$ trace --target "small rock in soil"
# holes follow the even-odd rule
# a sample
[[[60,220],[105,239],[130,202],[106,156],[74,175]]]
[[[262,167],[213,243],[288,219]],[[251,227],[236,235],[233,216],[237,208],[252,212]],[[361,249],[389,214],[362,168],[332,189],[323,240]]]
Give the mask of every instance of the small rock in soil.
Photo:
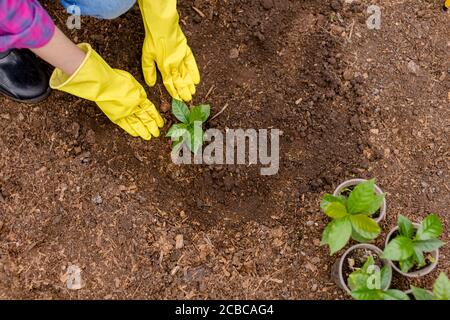
[[[75,265],[70,265],[72,266],[69,266],[66,273],[61,277],[61,281],[66,283],[67,288],[70,290],[78,290],[83,288],[85,284],[81,276],[82,271],[79,267]]]
[[[167,112],[171,109],[171,105],[166,101],[163,101],[161,104],[160,108],[162,112]]]
[[[351,81],[354,77],[354,72],[348,69],[343,72],[343,76],[344,80],[349,81]]]
[[[77,139],[79,135],[80,126],[77,122],[73,122],[69,128],[68,133],[75,139]]]
[[[86,134],[85,138],[85,142],[90,145],[94,145],[96,140],[95,136],[95,132],[91,129],[89,129]]]
[[[235,59],[239,57],[239,50],[236,48],[232,48],[230,51],[229,56],[231,59]]]
[[[355,264],[355,260],[351,258],[349,258],[347,259],[349,267],[352,269],[354,268]]]
[[[81,160],[82,163],[86,164],[90,162],[90,158],[91,156],[90,152],[85,152],[83,153],[79,156]]]
[[[342,4],[341,1],[337,0],[332,0],[330,4],[331,8],[336,11],[338,11],[342,8]]]
[[[409,61],[407,66],[410,73],[415,74],[413,75],[417,75],[419,72],[419,67],[415,62],[411,60],[412,61]]]
[[[183,235],[179,234],[175,237],[176,244],[175,247],[176,249],[180,249],[184,247],[184,240]]]
[[[103,200],[101,196],[98,194],[92,198],[92,202],[97,205],[98,205],[102,204]]]
[[[273,0],[261,0],[261,4],[264,9],[268,10],[274,7],[272,6],[274,5]]]

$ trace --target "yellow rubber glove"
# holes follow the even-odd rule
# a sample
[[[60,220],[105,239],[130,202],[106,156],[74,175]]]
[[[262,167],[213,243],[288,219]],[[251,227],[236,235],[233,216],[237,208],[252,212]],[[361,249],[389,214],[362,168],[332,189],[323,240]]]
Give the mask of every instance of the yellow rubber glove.
[[[157,137],[161,134],[159,130],[164,124],[164,121],[154,106],[147,98],[146,92],[133,76],[127,72],[112,68],[93,50],[89,44],[80,44],[78,45],[86,54],[86,58],[76,72],[70,77],[59,69],[55,69],[50,80],[50,84],[51,88],[63,91],[88,100],[94,101],[110,120],[131,135],[136,137],[140,137],[146,140],[150,140],[152,136]]]
[[[144,76],[146,81],[149,86],[154,86],[157,76],[155,62],[163,78],[163,82],[170,95],[174,98],[179,100],[190,101],[196,92],[195,85],[199,84],[200,80],[200,74],[195,59],[191,50],[187,44],[187,40],[182,31],[179,25],[179,18],[176,7],[176,0],[138,0],[144,22],[146,33],[143,48],[142,64]]]

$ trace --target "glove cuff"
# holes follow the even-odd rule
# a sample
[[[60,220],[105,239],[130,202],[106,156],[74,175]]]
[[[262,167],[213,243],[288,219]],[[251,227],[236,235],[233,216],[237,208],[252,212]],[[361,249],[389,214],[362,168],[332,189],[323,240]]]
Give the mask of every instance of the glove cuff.
[[[68,84],[72,82],[74,78],[76,78],[80,71],[84,67],[86,63],[90,58],[93,51],[92,47],[87,43],[76,44],[82,51],[86,53],[86,57],[77,69],[72,75],[68,75],[60,69],[56,68],[55,69],[52,74],[49,83],[50,87],[53,89],[64,91],[64,87]]]

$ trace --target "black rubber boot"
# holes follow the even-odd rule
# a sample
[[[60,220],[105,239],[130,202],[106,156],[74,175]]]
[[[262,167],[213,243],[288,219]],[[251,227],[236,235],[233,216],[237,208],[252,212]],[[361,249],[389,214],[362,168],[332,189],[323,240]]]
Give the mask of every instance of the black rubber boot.
[[[13,100],[26,103],[36,103],[45,99],[50,94],[49,81],[49,75],[44,64],[30,51],[25,49],[14,49],[6,52],[0,53],[0,93]]]

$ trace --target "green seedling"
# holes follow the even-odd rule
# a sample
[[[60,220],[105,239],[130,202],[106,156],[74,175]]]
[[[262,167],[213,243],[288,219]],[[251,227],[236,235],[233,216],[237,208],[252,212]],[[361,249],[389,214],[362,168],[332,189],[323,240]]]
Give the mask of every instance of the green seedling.
[[[382,290],[386,288],[391,277],[391,270],[388,266],[384,266],[380,269],[375,263],[373,256],[370,255],[362,267],[352,272],[347,279],[347,283],[351,291],[352,297],[357,300],[409,300],[408,295],[402,291],[394,289]]]
[[[172,102],[172,112],[174,115],[181,123],[174,124],[167,132],[166,137],[172,138],[173,143],[172,148],[179,151],[183,144],[184,143],[192,153],[196,154],[201,146],[203,145],[204,139],[203,123],[206,122],[210,115],[210,105],[201,105],[195,106],[190,109],[188,107],[184,102],[174,99]]]
[[[383,258],[398,262],[400,267],[401,271],[406,273],[413,268],[420,269],[427,265],[424,253],[428,253],[441,247],[444,243],[438,239],[442,232],[442,224],[438,216],[433,214],[430,214],[425,218],[417,229],[416,229],[411,221],[401,214],[398,219],[398,233],[396,237],[390,240],[383,253]]]
[[[381,230],[378,224],[371,216],[380,209],[384,199],[384,194],[380,195],[375,192],[375,178],[359,184],[349,193],[348,197],[344,195],[334,196],[330,194],[325,194],[321,202],[320,207],[325,214],[333,220],[323,230],[321,245],[329,245],[331,255],[340,250],[346,245],[351,238],[358,242],[368,242],[374,239],[379,235]]]
[[[450,300],[450,281],[444,273],[440,273],[439,277],[436,280],[433,287],[433,291],[431,292],[427,290],[413,286],[411,286],[413,296],[414,296],[415,300]]]

